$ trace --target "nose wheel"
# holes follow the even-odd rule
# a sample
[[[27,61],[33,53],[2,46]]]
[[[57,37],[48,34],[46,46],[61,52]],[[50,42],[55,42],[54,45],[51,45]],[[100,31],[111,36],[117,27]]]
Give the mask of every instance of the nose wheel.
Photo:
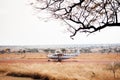
[[[58,62],[61,62],[63,60],[59,59],[58,58]]]
[[[47,61],[50,62],[50,60]]]

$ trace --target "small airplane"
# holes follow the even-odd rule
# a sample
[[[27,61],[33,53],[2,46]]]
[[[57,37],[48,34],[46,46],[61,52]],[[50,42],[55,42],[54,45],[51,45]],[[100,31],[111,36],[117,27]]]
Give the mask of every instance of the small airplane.
[[[62,53],[57,52],[55,53],[49,54],[46,56],[50,59],[52,59],[56,61],[61,62],[62,60],[72,58],[79,55],[80,54],[80,50],[76,50],[78,51],[75,53],[68,54],[66,53]],[[48,61],[50,61],[49,59]]]

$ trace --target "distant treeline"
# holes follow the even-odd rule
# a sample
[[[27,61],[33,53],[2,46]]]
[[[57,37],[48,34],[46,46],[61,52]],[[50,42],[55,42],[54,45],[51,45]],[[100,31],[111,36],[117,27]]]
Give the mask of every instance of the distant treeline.
[[[0,50],[0,53],[3,53],[1,54],[6,53],[38,53],[39,52],[38,49],[32,48],[34,49],[17,49],[19,50],[14,49],[6,48],[8,49],[4,49]]]
[[[80,49],[81,53],[120,53],[120,47],[108,48],[104,48],[100,47],[102,48],[82,48]]]
[[[44,49],[38,48],[27,48],[19,49],[15,49],[11,48],[13,49],[10,48],[0,49],[0,52],[1,54],[6,53],[42,53],[40,52],[49,53],[55,53],[56,51],[60,51],[62,53],[71,53],[76,52],[76,49],[79,49],[81,53],[120,53],[120,46],[115,46],[117,47],[113,46],[106,46],[108,47],[104,46],[96,46],[98,47],[92,46],[88,46],[90,47],[83,47],[75,48],[77,47],[69,48],[42,48]]]

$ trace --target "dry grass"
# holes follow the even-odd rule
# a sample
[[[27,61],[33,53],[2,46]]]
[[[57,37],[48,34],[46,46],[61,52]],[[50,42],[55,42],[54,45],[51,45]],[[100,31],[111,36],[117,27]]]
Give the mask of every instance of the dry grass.
[[[33,59],[46,58],[47,58],[47,55],[44,53],[24,53],[26,54],[22,53],[24,54],[16,53],[12,53],[8,54],[10,53],[6,53],[4,54],[0,54],[0,59],[5,59],[3,58],[11,59],[16,58],[20,58]]]
[[[65,63],[53,62],[47,63],[47,62],[45,63],[38,63],[40,64],[34,63],[29,64],[25,63],[20,63],[8,64],[0,63],[0,80],[5,80],[5,78],[8,77],[6,80],[29,80],[33,79],[50,80],[120,80],[120,68],[116,70],[116,77],[115,79],[112,71],[107,69],[112,64],[102,64],[96,63],[92,64],[92,63],[85,64],[77,62],[75,63],[68,63],[70,62]],[[120,59],[120,55],[116,54],[85,54],[81,54],[81,55],[75,58],[75,59],[88,60],[108,60],[115,61]],[[27,55],[23,58],[29,59],[30,58],[46,58],[46,55],[36,54],[38,53],[34,54],[28,53],[30,54],[25,54]],[[23,54],[19,55],[13,54],[1,54],[5,56],[2,57],[0,54],[1,57],[0,58],[4,58],[9,57],[11,58],[16,57],[22,58],[20,57],[24,56]],[[11,78],[7,76],[14,76],[15,78],[16,79]],[[15,77],[20,77],[20,79],[18,78]],[[21,78],[22,76],[22,79]],[[27,77],[29,78],[26,78]]]
[[[23,77],[29,77],[34,79],[51,80],[120,80],[120,70],[117,70],[116,73],[117,77],[118,78],[114,79],[113,74],[109,69],[108,71],[106,66],[110,66],[109,65],[95,64],[86,64],[72,63],[74,64],[68,63],[52,63],[36,64],[26,64],[20,63],[22,64],[17,63],[19,64],[0,64],[3,66],[0,66],[0,72],[3,73],[8,76]]]
[[[84,53],[82,54],[81,54],[77,57],[75,58],[80,59],[82,59],[87,60],[85,59],[94,60],[110,60],[114,61],[115,60],[119,60],[120,58],[120,52],[119,54],[113,53],[106,54],[104,53],[105,54],[97,53],[85,53],[87,54]]]

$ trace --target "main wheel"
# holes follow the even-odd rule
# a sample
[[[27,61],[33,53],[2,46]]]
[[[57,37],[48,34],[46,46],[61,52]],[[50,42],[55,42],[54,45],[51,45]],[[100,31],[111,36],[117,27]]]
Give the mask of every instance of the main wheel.
[[[49,59],[48,62],[50,61]]]
[[[61,62],[61,59],[58,59],[58,62]]]

